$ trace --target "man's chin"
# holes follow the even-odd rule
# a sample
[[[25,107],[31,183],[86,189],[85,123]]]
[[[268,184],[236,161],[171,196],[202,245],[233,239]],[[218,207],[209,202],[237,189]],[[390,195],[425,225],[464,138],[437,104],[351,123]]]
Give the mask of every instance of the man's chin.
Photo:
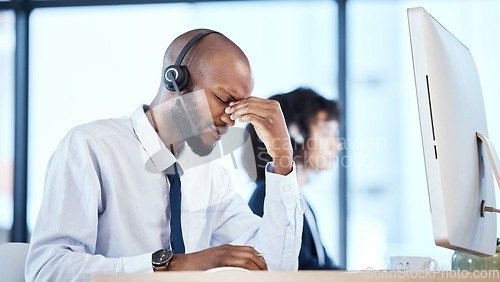
[[[200,156],[206,156],[210,154],[213,150],[215,148],[216,142],[214,142],[211,144],[206,144],[200,136],[195,136],[188,138],[186,141],[189,146],[194,153]]]

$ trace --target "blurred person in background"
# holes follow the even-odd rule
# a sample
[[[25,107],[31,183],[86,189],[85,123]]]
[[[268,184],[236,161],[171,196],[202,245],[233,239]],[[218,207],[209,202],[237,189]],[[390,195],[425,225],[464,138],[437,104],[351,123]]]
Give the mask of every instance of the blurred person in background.
[[[300,191],[313,176],[316,171],[330,169],[336,159],[337,154],[341,146],[337,136],[340,116],[340,108],[336,101],[326,99],[311,89],[299,88],[287,93],[270,96],[268,99],[279,101],[291,139],[293,150],[293,158],[297,167],[297,176]],[[315,215],[310,206],[306,202],[305,209],[301,248],[299,256],[299,270],[335,270],[343,268],[335,264],[326,252],[319,236]],[[246,128],[252,141],[253,152],[244,149],[244,159],[255,159],[256,170],[248,165],[253,162],[244,163],[250,178],[255,179],[256,188],[249,201],[249,206],[256,215],[262,216],[267,212],[264,208],[264,201],[266,193],[265,164],[273,159],[266,153],[267,149],[263,142],[259,139],[252,124],[248,124]]]

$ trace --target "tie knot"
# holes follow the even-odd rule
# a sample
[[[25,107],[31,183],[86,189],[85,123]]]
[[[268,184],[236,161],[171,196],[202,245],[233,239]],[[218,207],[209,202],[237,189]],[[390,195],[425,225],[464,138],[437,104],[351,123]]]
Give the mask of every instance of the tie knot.
[[[179,180],[180,178],[181,177],[177,174],[168,174],[166,175],[171,185],[172,185],[173,181]]]
[[[179,164],[180,163],[174,162],[171,166],[166,169],[165,169],[164,173],[168,176],[169,175],[177,175],[178,177],[184,173],[183,170]]]

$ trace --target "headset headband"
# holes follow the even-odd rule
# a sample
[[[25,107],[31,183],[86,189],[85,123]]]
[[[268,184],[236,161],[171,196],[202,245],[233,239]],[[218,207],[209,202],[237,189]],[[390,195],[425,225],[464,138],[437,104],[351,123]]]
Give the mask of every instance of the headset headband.
[[[184,58],[189,50],[198,40],[207,35],[213,33],[222,34],[216,31],[210,30],[209,31],[202,33],[200,33],[193,37],[184,47],[180,53],[175,63],[175,66],[180,66]]]

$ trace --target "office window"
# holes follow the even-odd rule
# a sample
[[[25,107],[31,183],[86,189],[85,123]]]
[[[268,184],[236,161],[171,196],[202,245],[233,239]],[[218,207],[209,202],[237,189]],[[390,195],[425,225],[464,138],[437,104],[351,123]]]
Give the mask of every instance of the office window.
[[[15,18],[13,13],[9,11],[0,11],[0,243],[8,242],[10,237],[10,232],[13,220],[13,177],[14,155],[14,51],[15,45],[14,22]]]
[[[374,1],[350,0],[347,7],[348,29],[348,140],[349,156],[352,160],[349,166],[348,269],[387,268],[390,256],[405,255],[430,256],[438,260],[440,268],[450,269],[452,250],[435,246],[429,207],[420,133],[406,10],[410,7],[423,6],[470,49],[476,61],[483,89],[490,136],[496,146],[500,147],[500,116],[497,109],[500,104],[500,84],[497,78],[500,73],[499,61],[500,39],[497,28],[500,24],[497,14],[500,4],[492,1]]]
[[[71,127],[97,119],[113,117],[128,116],[142,103],[150,103],[154,97],[160,84],[163,53],[170,42],[180,33],[193,28],[205,27],[220,31],[240,46],[250,59],[255,77],[254,96],[266,97],[280,92],[289,91],[299,86],[310,86],[329,98],[337,98],[337,30],[336,23],[337,7],[335,1],[243,1],[205,3],[40,9],[33,12],[30,23],[32,33],[30,40],[30,111],[28,227],[32,230],[41,200],[47,162],[60,141]],[[319,186],[309,193],[319,219],[325,243],[334,258],[338,249],[337,208],[336,170],[318,176]],[[241,192],[247,199],[252,192],[246,182],[241,182]]]

